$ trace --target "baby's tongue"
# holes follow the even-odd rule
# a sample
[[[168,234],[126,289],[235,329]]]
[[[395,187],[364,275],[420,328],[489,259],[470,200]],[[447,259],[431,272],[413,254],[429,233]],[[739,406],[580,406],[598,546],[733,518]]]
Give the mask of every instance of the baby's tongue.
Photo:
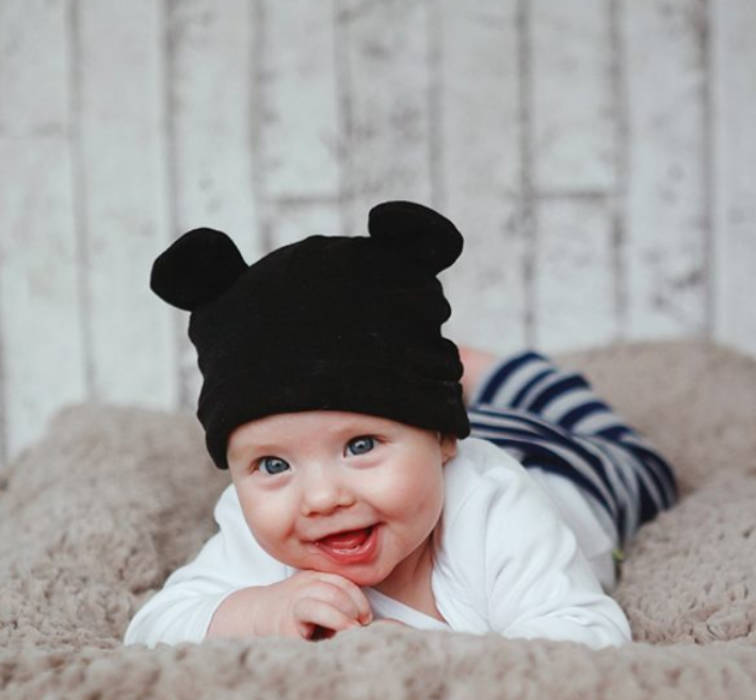
[[[323,538],[319,541],[328,546],[336,548],[354,548],[359,546],[365,542],[369,535],[370,528],[354,530],[337,533]]]

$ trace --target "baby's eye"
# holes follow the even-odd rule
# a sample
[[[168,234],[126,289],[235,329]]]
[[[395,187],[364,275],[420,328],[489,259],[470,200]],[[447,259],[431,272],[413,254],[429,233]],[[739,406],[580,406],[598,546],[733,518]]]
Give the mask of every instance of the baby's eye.
[[[372,450],[375,445],[375,441],[373,437],[367,436],[361,436],[351,440],[347,446],[347,451],[354,455],[358,455],[366,453]]]
[[[289,464],[284,460],[280,458],[271,456],[267,456],[259,459],[257,464],[259,470],[268,475],[275,475],[285,471],[290,468]]]

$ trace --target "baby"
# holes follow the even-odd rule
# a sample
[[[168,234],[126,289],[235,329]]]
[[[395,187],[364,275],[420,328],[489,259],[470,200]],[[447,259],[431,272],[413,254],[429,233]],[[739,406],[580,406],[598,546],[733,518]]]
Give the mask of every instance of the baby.
[[[177,570],[133,618],[124,638],[127,643],[199,641],[205,638],[277,635],[315,639],[381,620],[397,621],[414,627],[578,641],[596,648],[628,642],[631,632],[622,610],[607,593],[615,583],[613,551],[629,541],[639,526],[675,501],[675,480],[664,459],[596,397],[583,377],[559,370],[542,356],[530,351],[502,359],[463,348],[464,374],[457,347],[439,332],[451,312],[436,276],[461,254],[462,237],[451,222],[431,209],[408,202],[386,202],[370,210],[367,237],[312,237],[281,248],[248,267],[226,234],[202,228],[183,235],[154,262],[151,286],[162,299],[191,313],[189,331],[204,379],[197,410],[214,464],[230,472],[231,482],[214,509],[219,529],[192,562]]]

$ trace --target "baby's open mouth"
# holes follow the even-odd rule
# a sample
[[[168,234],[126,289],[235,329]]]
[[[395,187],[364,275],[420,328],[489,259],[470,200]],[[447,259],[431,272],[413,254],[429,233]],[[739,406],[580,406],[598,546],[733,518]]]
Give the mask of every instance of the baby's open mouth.
[[[376,555],[379,528],[375,524],[367,527],[335,533],[319,539],[315,543],[320,550],[338,563],[345,564],[364,563],[369,561]]]
[[[369,526],[364,528],[339,532],[320,539],[318,543],[334,549],[347,550],[358,548],[369,538],[374,526]]]

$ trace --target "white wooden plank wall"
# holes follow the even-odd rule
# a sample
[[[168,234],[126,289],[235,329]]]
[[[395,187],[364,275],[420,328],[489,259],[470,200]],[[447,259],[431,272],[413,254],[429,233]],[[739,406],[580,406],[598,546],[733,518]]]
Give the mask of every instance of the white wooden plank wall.
[[[161,322],[163,310],[156,306],[146,284],[154,251],[171,237],[165,233],[170,229],[165,132],[165,79],[163,62],[164,26],[159,4],[149,0],[99,0],[71,5],[73,70],[71,87],[76,133],[72,146],[77,163],[77,215],[74,224],[82,240],[82,275],[86,291],[84,312],[87,329],[87,368],[90,395],[97,399],[122,403],[142,403],[155,407],[175,403],[177,372],[165,372],[165,367],[176,363],[171,326]]]
[[[548,349],[596,344],[616,338],[618,315],[614,303],[611,255],[612,220],[611,204],[616,178],[614,118],[611,65],[612,59],[611,4],[603,0],[566,0],[557,4],[546,0],[530,2],[531,16],[526,21],[531,69],[530,122],[535,225],[534,230],[534,340]]]
[[[708,106],[706,99],[708,26],[707,3],[703,0],[635,0],[623,8],[627,63],[626,71],[630,160],[627,187],[628,336],[639,337],[650,335],[682,335],[706,332],[712,325],[708,287],[712,273],[706,254],[712,232],[710,221],[711,194],[705,186],[705,170],[710,167],[706,125]]]
[[[87,395],[86,367],[92,354],[84,331],[81,257],[83,252],[76,219],[77,182],[73,144],[75,130],[69,86],[73,69],[68,11],[64,1],[0,2],[0,166],[4,175],[0,187],[0,317],[2,325],[1,343],[0,444],[4,455],[13,455],[38,434],[48,416],[62,403],[81,400]]]
[[[434,163],[432,203],[451,218],[465,235],[464,255],[442,277],[448,295],[453,301],[453,314],[446,329],[451,338],[475,338],[480,345],[503,350],[522,346],[525,342],[528,295],[526,290],[528,238],[531,232],[523,210],[522,136],[524,119],[520,107],[521,82],[518,57],[524,38],[519,36],[517,0],[484,0],[471,4],[445,0],[433,10],[434,73],[431,111]]]
[[[164,45],[166,156],[171,224],[161,231],[159,253],[178,233],[204,225],[234,233],[240,250],[250,261],[262,254],[266,247],[261,236],[257,235],[259,206],[256,194],[258,163],[257,133],[259,116],[255,103],[254,58],[259,50],[260,42],[253,10],[246,0],[225,0],[222,8],[212,0],[170,0],[164,4],[164,34],[157,46]],[[177,402],[183,409],[195,405],[201,382],[196,366],[196,353],[186,334],[188,315],[161,303],[157,311],[161,316],[160,326],[171,333],[176,360],[159,368],[177,384]]]
[[[340,202],[342,198],[341,162],[344,148],[337,85],[339,80],[336,67],[337,4],[332,0],[315,3],[306,0],[293,0],[281,3],[257,3],[262,10],[259,18],[264,44],[258,55],[263,116],[259,133],[262,166],[259,198],[265,209],[266,243],[268,247],[278,247],[302,238],[302,233],[332,235],[341,231]]]
[[[396,0],[132,0],[0,0],[0,460],[6,461],[39,435],[50,415],[65,403],[93,399],[157,407],[193,407],[200,384],[193,349],[185,337],[187,315],[165,306],[146,288],[151,262],[181,231],[208,225],[231,232],[247,260],[309,233],[362,234],[370,205],[388,198],[418,199],[447,212],[467,237],[464,256],[442,276],[455,310],[446,330],[451,337],[504,353],[531,342],[550,352],[604,343],[618,338],[713,337],[756,356],[756,315],[751,310],[756,284],[756,130],[756,10],[752,0]]]
[[[710,51],[713,56],[716,78],[710,87],[714,126],[712,138],[715,175],[712,185],[716,193],[713,226],[715,233],[715,269],[710,287],[715,315],[715,336],[734,346],[756,353],[756,313],[753,308],[756,289],[756,45],[753,38],[756,27],[756,3],[717,0],[713,8]]]

